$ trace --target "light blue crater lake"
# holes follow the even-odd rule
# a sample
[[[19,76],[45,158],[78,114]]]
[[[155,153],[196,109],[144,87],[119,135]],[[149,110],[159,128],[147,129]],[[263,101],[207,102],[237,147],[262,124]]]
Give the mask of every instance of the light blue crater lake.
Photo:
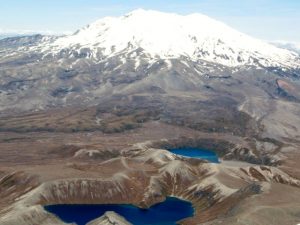
[[[206,160],[215,163],[219,163],[219,160],[217,154],[212,151],[204,149],[199,148],[186,147],[182,148],[178,148],[170,149],[168,150],[174,154],[180,155],[185,157],[196,158]]]

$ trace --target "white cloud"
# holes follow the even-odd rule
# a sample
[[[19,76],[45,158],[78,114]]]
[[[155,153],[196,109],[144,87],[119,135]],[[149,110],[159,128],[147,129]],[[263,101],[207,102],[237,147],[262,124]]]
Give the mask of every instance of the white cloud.
[[[300,43],[296,42],[292,42],[280,40],[275,40],[277,41],[270,41],[270,43],[278,47],[294,51],[299,53],[300,55]]]

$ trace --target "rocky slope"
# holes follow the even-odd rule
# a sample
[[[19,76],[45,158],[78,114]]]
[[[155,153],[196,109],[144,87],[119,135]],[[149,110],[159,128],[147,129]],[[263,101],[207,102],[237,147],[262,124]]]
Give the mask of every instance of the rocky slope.
[[[106,212],[105,215],[104,215],[101,217],[100,218],[88,223],[87,225],[132,225],[124,219],[124,218],[117,214],[113,212]]]

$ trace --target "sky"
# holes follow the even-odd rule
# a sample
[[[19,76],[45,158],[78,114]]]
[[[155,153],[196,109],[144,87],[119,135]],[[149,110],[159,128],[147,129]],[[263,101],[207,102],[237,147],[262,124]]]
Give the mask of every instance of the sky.
[[[108,0],[104,1],[100,0],[0,0],[0,33],[35,33],[58,34],[71,33],[84,26],[96,20],[106,16],[120,16],[138,8],[157,10],[167,12],[173,12],[184,15],[192,13],[201,13],[221,21],[240,31],[250,35],[264,40],[273,41],[277,40],[300,43],[300,0],[180,0],[166,0],[162,1],[152,0],[147,1],[130,0],[124,1]]]

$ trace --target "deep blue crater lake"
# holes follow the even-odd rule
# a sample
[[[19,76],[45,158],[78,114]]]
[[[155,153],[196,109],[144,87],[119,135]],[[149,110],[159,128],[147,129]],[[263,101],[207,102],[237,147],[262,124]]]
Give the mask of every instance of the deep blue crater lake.
[[[49,212],[54,214],[58,217],[63,221],[67,223],[75,223],[79,225],[84,225],[93,220],[101,216],[108,211],[113,211],[124,217],[128,221],[135,225],[176,225],[177,221],[193,216],[194,212],[194,208],[190,202],[184,201],[177,198],[172,197],[168,197],[164,202],[154,205],[148,209],[142,209],[130,204],[112,204],[90,205],[53,205],[45,206],[45,209]]]
[[[217,154],[212,151],[204,149],[199,148],[185,147],[183,148],[179,148],[169,149],[169,151],[175,154],[187,157],[193,158],[197,158],[207,160],[214,163],[219,163],[219,160]]]

